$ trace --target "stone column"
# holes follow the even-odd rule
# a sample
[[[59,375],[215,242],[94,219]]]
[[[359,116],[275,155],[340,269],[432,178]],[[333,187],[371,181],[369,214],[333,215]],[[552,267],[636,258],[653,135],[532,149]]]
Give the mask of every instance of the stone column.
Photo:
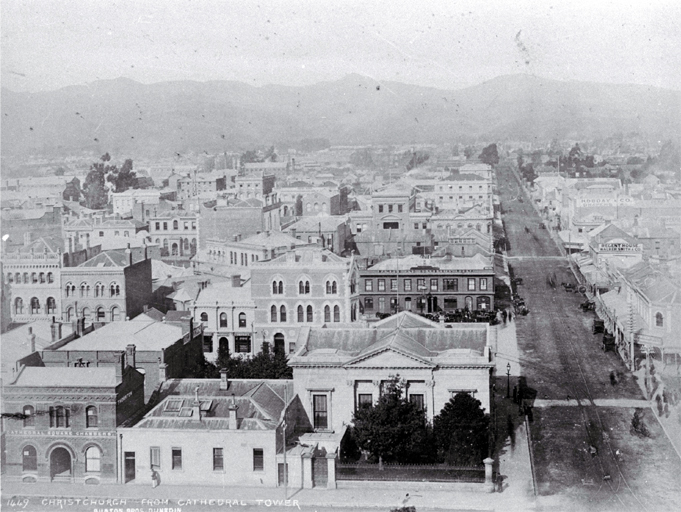
[[[488,457],[482,461],[485,465],[485,485],[487,492],[494,492],[493,469],[493,464],[494,460]]]
[[[326,454],[328,468],[327,489],[337,489],[336,478],[336,461],[337,455],[334,451]]]
[[[303,489],[309,489],[313,488],[312,471],[312,452],[302,454],[302,461],[303,483]]]

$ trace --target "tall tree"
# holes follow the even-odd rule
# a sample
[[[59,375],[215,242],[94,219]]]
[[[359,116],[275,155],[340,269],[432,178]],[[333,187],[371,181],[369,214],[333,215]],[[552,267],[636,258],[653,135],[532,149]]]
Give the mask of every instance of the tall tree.
[[[133,161],[127,158],[119,170],[116,166],[110,166],[106,181],[114,184],[114,192],[118,193],[123,192],[131,188],[138,188],[138,180],[134,171],[132,171],[133,165]]]
[[[496,143],[492,143],[484,148],[483,149],[479,156],[479,160],[482,162],[493,166],[499,164],[499,158],[498,151]]]
[[[367,451],[381,463],[390,461],[407,462],[428,461],[432,456],[431,429],[427,421],[425,411],[404,396],[404,382],[396,375],[387,382],[380,397],[375,405],[361,407],[353,415],[353,435],[359,447]]]
[[[109,154],[105,153],[98,162],[92,164],[84,182],[82,188],[85,198],[85,204],[88,208],[97,210],[105,208],[108,202],[108,189],[106,186],[106,177],[112,168],[108,163],[111,158]]]
[[[480,401],[474,398],[469,393],[457,393],[434,419],[433,424],[433,431],[439,458],[452,465],[479,465],[488,455],[489,415],[485,414]]]

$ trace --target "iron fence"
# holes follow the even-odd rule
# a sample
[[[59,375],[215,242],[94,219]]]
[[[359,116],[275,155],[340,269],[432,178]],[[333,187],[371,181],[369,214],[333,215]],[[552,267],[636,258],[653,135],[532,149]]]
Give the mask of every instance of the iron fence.
[[[462,482],[483,483],[485,479],[485,471],[484,466],[451,466],[443,464],[430,464],[426,465],[414,464],[403,464],[391,463],[382,465],[382,469],[376,464],[363,462],[359,463],[336,463],[336,480],[378,481],[418,481],[441,482]]]

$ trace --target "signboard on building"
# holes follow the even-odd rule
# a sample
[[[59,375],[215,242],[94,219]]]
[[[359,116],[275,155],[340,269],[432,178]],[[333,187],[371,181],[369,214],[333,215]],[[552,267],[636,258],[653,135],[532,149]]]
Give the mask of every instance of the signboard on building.
[[[642,253],[642,245],[633,246],[627,243],[617,242],[615,243],[608,243],[598,244],[598,253]]]
[[[576,201],[576,207],[610,206],[625,205],[630,205],[634,203],[634,199],[628,196],[611,197],[605,196],[598,197],[588,197],[578,198]]]

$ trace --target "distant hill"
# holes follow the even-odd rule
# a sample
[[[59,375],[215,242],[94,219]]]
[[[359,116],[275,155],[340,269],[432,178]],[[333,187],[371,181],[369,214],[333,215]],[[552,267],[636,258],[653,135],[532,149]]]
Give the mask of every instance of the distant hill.
[[[638,132],[652,138],[676,138],[681,131],[681,93],[656,87],[555,81],[527,75],[502,76],[473,87],[451,91],[392,82],[377,82],[361,75],[349,75],[341,80],[300,87],[273,85],[258,87],[231,81],[194,82],[190,81],[166,82],[146,85],[127,79],[98,81],[85,86],[71,86],[51,92],[19,93],[2,88],[2,151],[9,155],[36,154],[59,156],[84,152],[142,156],[170,155],[189,151],[214,153],[223,150],[286,142],[293,143],[305,138],[327,138],[334,144],[449,142],[462,139],[479,141],[574,139],[606,137],[618,132]]]

